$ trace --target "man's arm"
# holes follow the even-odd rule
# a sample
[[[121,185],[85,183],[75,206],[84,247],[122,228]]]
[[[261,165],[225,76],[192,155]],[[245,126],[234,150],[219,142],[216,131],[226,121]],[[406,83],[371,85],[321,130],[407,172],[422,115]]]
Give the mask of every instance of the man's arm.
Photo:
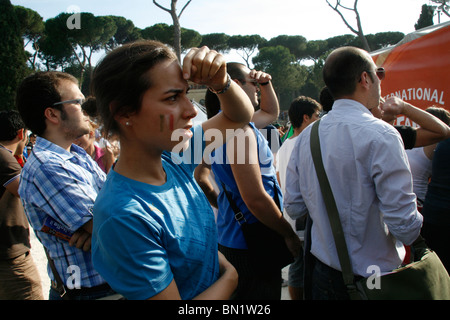
[[[271,81],[272,77],[268,74],[260,71],[252,70],[250,73],[250,77],[255,80],[255,82],[259,84],[260,88],[260,109],[254,113],[252,120],[258,129],[262,129],[276,120],[279,114],[279,103]]]
[[[205,85],[217,92],[217,96],[219,99],[222,111],[218,114],[210,119],[201,124],[205,133],[210,129],[218,130],[221,134],[221,142],[224,143],[227,138],[227,129],[238,129],[243,127],[250,121],[254,111],[250,99],[242,89],[235,82],[230,80],[227,74],[225,58],[213,50],[210,50],[206,47],[191,49],[185,57],[183,61],[183,75],[186,80],[190,80],[196,83]],[[208,140],[204,142],[208,146],[212,141]]]
[[[400,114],[404,115],[416,123],[420,126],[416,132],[416,141],[414,147],[418,147],[430,145],[446,139],[450,137],[450,127],[448,126],[438,118],[431,114],[404,101],[397,97],[388,98],[385,103],[381,105],[382,110],[384,111],[383,120],[387,118],[392,118]]]
[[[17,177],[12,180],[6,185],[4,186],[6,190],[10,192],[12,194],[17,197],[20,197],[18,191],[20,180],[20,175],[17,176]]]

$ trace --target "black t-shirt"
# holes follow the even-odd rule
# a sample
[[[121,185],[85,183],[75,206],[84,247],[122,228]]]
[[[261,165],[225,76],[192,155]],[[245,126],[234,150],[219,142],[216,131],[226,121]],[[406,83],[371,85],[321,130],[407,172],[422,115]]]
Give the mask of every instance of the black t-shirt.
[[[416,135],[417,133],[415,128],[408,126],[393,126],[397,129],[401,136],[404,144],[405,149],[413,149],[415,145],[416,141]]]

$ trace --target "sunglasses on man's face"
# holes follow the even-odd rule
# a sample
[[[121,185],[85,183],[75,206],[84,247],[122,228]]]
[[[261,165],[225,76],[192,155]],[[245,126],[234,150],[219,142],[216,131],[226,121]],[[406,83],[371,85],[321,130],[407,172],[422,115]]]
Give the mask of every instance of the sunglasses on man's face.
[[[80,106],[84,103],[85,99],[81,98],[77,99],[69,100],[58,102],[53,104],[53,106],[64,104],[79,104]]]
[[[385,76],[385,69],[381,67],[376,69],[375,73],[379,79],[380,81],[384,80]],[[374,72],[372,71],[364,71],[368,73]],[[360,80],[358,81],[361,81],[361,77]]]
[[[380,81],[384,80],[385,76],[385,69],[381,67],[379,68],[377,68],[376,73],[376,74]]]

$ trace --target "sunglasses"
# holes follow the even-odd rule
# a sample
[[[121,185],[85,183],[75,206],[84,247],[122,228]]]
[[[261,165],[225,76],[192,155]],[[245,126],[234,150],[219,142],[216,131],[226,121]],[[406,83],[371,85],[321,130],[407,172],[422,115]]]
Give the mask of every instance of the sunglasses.
[[[376,69],[375,73],[379,79],[381,81],[385,79],[385,69],[381,67]],[[374,71],[368,71],[366,70],[365,72],[370,73]],[[360,80],[358,81],[361,81],[361,77]]]
[[[85,99],[81,98],[77,99],[69,100],[58,102],[53,104],[52,106],[55,106],[67,103],[68,104],[79,104],[81,106],[85,101]]]
[[[377,68],[376,73],[376,74],[380,81],[384,80],[385,78],[385,69],[381,67],[379,68]]]

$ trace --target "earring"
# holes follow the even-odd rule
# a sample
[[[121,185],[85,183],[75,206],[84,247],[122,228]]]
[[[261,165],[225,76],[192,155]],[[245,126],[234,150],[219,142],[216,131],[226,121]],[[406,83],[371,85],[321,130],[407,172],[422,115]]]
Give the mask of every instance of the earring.
[[[130,126],[131,125],[130,122],[127,121],[125,124],[126,126]]]

